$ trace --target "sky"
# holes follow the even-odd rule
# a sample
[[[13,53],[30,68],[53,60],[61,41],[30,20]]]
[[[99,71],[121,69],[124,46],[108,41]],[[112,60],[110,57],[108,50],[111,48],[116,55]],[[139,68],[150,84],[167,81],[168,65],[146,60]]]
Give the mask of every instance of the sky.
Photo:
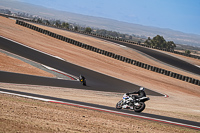
[[[107,18],[132,23],[139,24],[147,26],[151,26],[170,29],[180,31],[186,33],[191,33],[200,35],[200,0],[17,0],[19,1],[33,4],[64,11],[86,15]]]

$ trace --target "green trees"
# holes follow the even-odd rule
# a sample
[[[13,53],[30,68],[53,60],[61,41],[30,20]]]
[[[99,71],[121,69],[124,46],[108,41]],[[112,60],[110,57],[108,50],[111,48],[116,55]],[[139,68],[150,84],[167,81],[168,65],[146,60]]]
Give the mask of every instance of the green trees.
[[[62,28],[69,29],[69,24],[64,22],[62,24]]]
[[[86,27],[85,30],[85,32],[90,33],[92,32],[92,29],[90,27]]]
[[[78,27],[76,25],[74,29],[76,31],[78,31]]]
[[[189,50],[185,50],[185,54],[188,55],[190,55],[191,51]]]
[[[174,50],[174,49],[176,46],[173,41],[169,41],[167,42],[163,37],[163,36],[158,35],[154,37],[153,38],[152,40],[149,36],[148,38],[144,43],[147,45],[156,47],[169,49]]]

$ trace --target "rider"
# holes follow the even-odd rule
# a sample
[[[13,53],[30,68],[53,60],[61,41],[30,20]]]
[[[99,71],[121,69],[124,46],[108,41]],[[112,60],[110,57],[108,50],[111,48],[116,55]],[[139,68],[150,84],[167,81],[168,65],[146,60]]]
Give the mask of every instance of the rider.
[[[80,75],[79,77],[79,81],[85,86],[86,86],[86,78],[84,76]]]
[[[125,94],[128,95],[133,94],[139,94],[137,95],[132,95],[133,97],[133,98],[137,99],[142,97],[146,97],[146,94],[144,90],[146,89],[144,87],[140,87],[139,91],[135,92],[130,92]]]
[[[85,77],[81,75],[79,76],[79,80],[83,79],[84,81],[85,79]]]
[[[142,97],[146,97],[146,94],[144,90],[146,89],[144,87],[140,87],[139,91],[135,92],[130,92],[125,94],[128,96],[131,94],[139,94],[137,95],[132,95],[133,99],[134,100]],[[127,108],[128,106],[126,103],[123,107],[123,108]],[[130,106],[130,109],[133,109],[133,106]]]

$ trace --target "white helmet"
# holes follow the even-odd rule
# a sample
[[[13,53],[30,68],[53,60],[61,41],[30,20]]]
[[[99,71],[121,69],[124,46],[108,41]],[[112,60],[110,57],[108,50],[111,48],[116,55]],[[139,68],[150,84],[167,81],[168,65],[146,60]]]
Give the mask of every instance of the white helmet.
[[[144,87],[139,87],[141,88],[139,89],[144,91],[145,90]]]

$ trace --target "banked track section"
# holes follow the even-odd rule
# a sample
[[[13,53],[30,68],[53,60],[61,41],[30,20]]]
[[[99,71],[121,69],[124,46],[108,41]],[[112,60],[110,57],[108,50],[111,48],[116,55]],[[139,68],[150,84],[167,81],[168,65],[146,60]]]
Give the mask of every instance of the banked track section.
[[[7,72],[0,71],[1,76],[0,77],[0,82],[16,83],[29,84],[57,86],[66,87],[70,87],[80,89],[95,90],[99,91],[116,92],[122,92],[122,93],[134,91],[138,91],[139,87],[139,86],[116,78],[87,69],[65,61],[61,59],[56,58],[50,55],[48,55],[44,53],[31,48],[24,45],[2,37],[0,37],[0,48],[2,49],[18,55],[29,59],[42,64],[56,69],[69,74],[71,75],[78,76],[81,74],[85,76],[87,80],[87,86],[82,86],[79,82],[75,81],[71,81],[55,79],[47,78],[43,77],[33,76],[23,74],[19,74]],[[147,94],[149,95],[160,96],[164,96],[164,95],[154,91],[147,89],[146,90]]]
[[[139,61],[134,60],[111,52],[94,47],[66,37],[57,34],[30,24],[26,23],[22,21],[16,20],[16,24],[18,24],[20,25],[39,32],[41,33],[55,38],[69,43],[83,48],[100,54],[119,60],[130,64],[135,65],[142,68],[155,72],[168,76],[184,81],[200,86],[200,80],[189,77],[173,72],[160,68],[143,63]],[[134,48],[136,49],[151,56],[169,64],[177,67],[190,72],[200,75],[200,69],[197,67],[191,64],[174,57],[170,56],[160,52],[149,49],[143,48],[145,47],[140,47],[124,43],[124,45],[129,45],[130,48],[136,47]],[[118,43],[120,42],[115,42]]]
[[[23,92],[16,91],[3,89],[0,88],[0,93],[8,94],[28,98],[35,99],[43,101],[48,102],[59,104],[74,106],[88,109],[100,111],[105,112],[122,115],[132,117],[140,118],[148,120],[160,122],[170,124],[186,127],[198,130],[200,130],[200,123],[197,122],[180,119],[163,116],[156,115],[152,114],[144,113],[137,113],[133,111],[127,110],[119,110],[113,107],[111,107],[100,105],[95,104],[87,103],[71,100],[59,98],[47,96],[35,94]]]

